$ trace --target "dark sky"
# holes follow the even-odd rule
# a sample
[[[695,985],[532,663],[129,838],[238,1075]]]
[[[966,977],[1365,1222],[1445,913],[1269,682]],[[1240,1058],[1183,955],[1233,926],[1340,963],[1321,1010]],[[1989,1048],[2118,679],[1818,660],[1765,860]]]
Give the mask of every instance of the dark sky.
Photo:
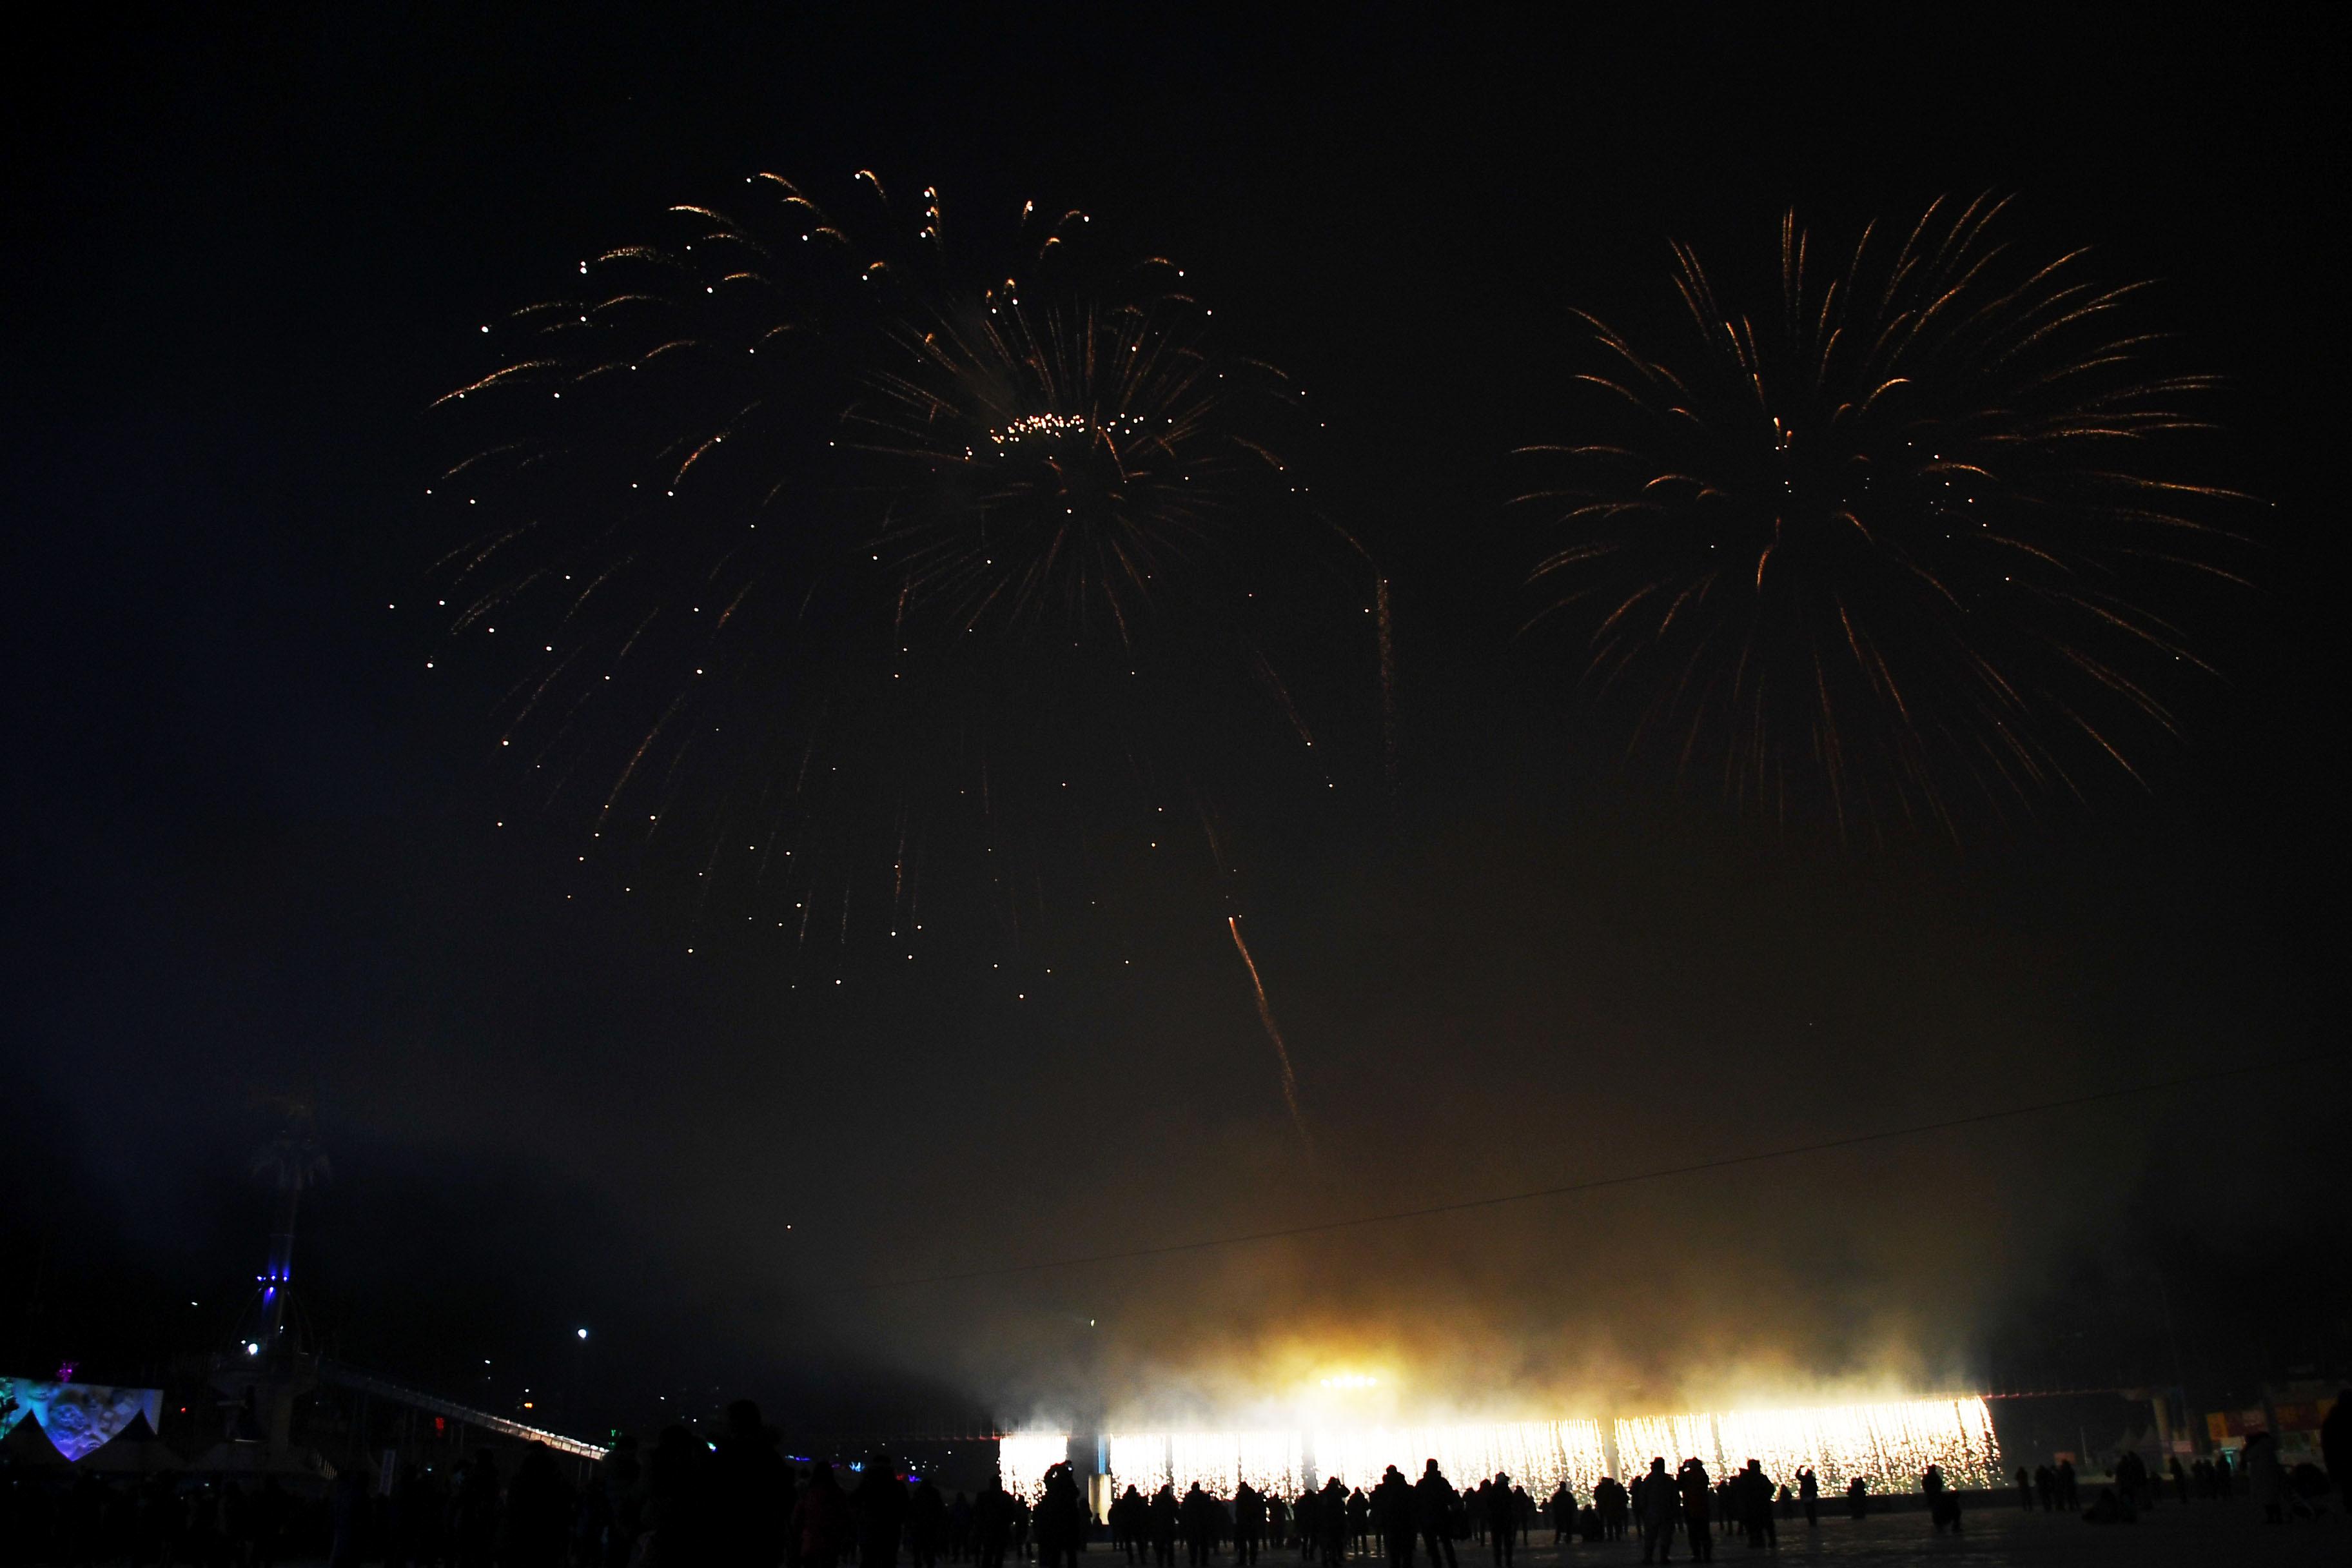
[[[8,647],[7,1235],[37,1265],[0,1316],[12,1368],[69,1353],[128,1370],[224,1332],[264,1211],[244,1172],[266,1093],[309,1094],[336,1167],[305,1242],[313,1314],[348,1356],[420,1381],[555,1375],[588,1321],[616,1408],[718,1384],[855,1412],[1235,1400],[1329,1358],[1370,1357],[1463,1408],[1861,1382],[2125,1381],[2148,1373],[2158,1283],[2183,1298],[2198,1377],[2345,1360],[2343,1073],[2334,1064],[1649,1187],[1181,1258],[881,1291],[867,1283],[1283,1226],[1696,1161],[2229,1066],[2341,1051],[2339,544],[2342,301],[2323,236],[2343,176],[2332,20],[2158,26],[2144,12],[2016,32],[1811,17],[1420,21],[1120,21],[1116,7],[960,26],[876,6],[733,22],[585,7],[527,17],[424,6],[255,20],[79,13],[15,62],[5,212]],[[1098,943],[1016,955],[1036,993],[1012,999],[993,936],[950,936],[919,984],[864,969],[815,1002],[758,952],[693,945],[691,921],[573,876],[572,834],[492,758],[489,671],[425,679],[427,571],[455,542],[415,501],[440,458],[423,410],[476,364],[475,324],[558,287],[568,267],[767,168],[839,192],[857,166],[985,208],[1029,195],[1087,208],[1197,271],[1226,316],[1334,408],[1326,495],[1397,584],[1399,784],[1379,810],[1247,796],[1227,806],[1253,876],[1248,930],[1318,1144],[1300,1156],[1223,917],[1140,881],[1114,969]],[[1510,641],[1531,546],[1506,509],[1513,445],[1554,437],[1571,305],[1637,313],[1663,291],[1668,242],[1762,247],[1790,203],[1832,231],[1986,187],[2019,193],[2016,229],[2038,251],[2090,244],[2118,276],[2150,277],[2188,354],[2223,374],[2221,477],[2261,494],[2251,591],[2202,604],[2194,632],[2221,679],[2180,693],[2186,740],[2147,757],[2147,783],[1937,841],[1843,847],[1665,786],[1561,716],[1549,674]]]

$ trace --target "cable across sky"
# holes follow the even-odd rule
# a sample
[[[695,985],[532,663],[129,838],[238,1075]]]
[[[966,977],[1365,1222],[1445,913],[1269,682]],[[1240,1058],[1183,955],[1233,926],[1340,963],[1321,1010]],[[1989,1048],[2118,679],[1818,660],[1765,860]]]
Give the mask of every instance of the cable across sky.
[[[1362,1215],[1124,1249],[880,1281],[844,1288],[835,1294],[947,1284],[1156,1258],[1303,1237],[1559,1197],[1771,1162],[2138,1096],[2266,1072],[2315,1065],[2322,1058],[2313,1054],[2154,1080],[1946,1119],[1584,1181]]]

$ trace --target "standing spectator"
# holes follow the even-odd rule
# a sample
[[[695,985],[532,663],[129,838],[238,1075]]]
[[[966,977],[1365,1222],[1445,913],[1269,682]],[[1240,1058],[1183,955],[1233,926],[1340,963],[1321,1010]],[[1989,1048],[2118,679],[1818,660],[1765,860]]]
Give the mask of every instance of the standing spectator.
[[[2283,1523],[2287,1498],[2286,1474],[2277,1456],[2275,1444],[2269,1432],[2256,1431],[2247,1436],[2241,1459],[2252,1495],[2263,1509],[2266,1523]]]
[[[2347,1513],[2352,1515],[2352,1387],[2340,1390],[2321,1427],[2321,1452],[2327,1474],[2337,1489]]]
[[[1703,1462],[1696,1457],[1684,1460],[1677,1479],[1683,1511],[1683,1522],[1691,1557],[1696,1562],[1712,1562],[1713,1537],[1710,1523],[1712,1488]]]
[[[1670,1562],[1673,1535],[1682,1510],[1681,1498],[1672,1478],[1666,1473],[1664,1457],[1654,1457],[1651,1471],[1637,1480],[1635,1501],[1642,1520],[1643,1563]]]
[[[1459,1568],[1453,1535],[1453,1521],[1459,1505],[1454,1489],[1440,1472],[1437,1460],[1433,1457],[1426,1461],[1423,1474],[1415,1486],[1415,1517],[1423,1544],[1430,1556],[1431,1567]]]

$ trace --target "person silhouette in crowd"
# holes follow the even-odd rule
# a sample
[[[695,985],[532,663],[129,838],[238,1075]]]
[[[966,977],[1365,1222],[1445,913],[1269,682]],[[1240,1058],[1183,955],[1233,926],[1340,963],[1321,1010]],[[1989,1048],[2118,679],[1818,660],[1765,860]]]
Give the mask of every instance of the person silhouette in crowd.
[[[1087,1516],[1072,1468],[1066,1461],[1049,1467],[1045,1475],[1043,1494],[1036,1508],[1035,1529],[1039,1563],[1045,1568],[1075,1568],[1076,1557],[1084,1542]]]
[[[1496,1567],[1512,1563],[1517,1527],[1511,1516],[1511,1492],[1508,1475],[1498,1473],[1490,1483],[1482,1483],[1481,1490],[1486,1500],[1485,1514],[1490,1534],[1490,1550]]]
[[[1234,1500],[1234,1540],[1235,1557],[1238,1563],[1248,1565],[1256,1563],[1266,1528],[1267,1510],[1265,1498],[1245,1479],[1239,1484]]]
[[[2320,1451],[2328,1478],[2336,1488],[2346,1514],[2352,1515],[2352,1387],[2340,1390],[2320,1427]]]
[[[2239,1460],[2247,1480],[2250,1494],[2263,1511],[2266,1523],[2283,1523],[2287,1499],[2287,1477],[2277,1453],[2275,1441],[2266,1430],[2248,1433]]]
[[[1181,1505],[1175,1493],[1171,1483],[1166,1483],[1151,1497],[1150,1508],[1150,1524],[1155,1568],[1173,1568],[1176,1542],[1181,1526]]]
[[[914,1568],[936,1568],[940,1550],[946,1540],[948,1530],[948,1508],[944,1498],[931,1477],[921,1477],[908,1501],[908,1543]]]
[[[2145,1464],[2137,1451],[2126,1451],[2119,1456],[2112,1469],[2112,1479],[2121,1499],[2131,1507],[2135,1514],[2147,1502],[2147,1477]]]
[[[503,1568],[563,1568],[574,1508],[574,1495],[551,1448],[536,1443],[525,1451],[508,1490],[504,1520]]]
[[[1868,1507],[1868,1483],[1866,1478],[1857,1475],[1851,1479],[1846,1492],[1850,1518],[1858,1521],[1865,1517]]]
[[[1459,1505],[1455,1491],[1441,1472],[1436,1458],[1427,1458],[1423,1474],[1414,1486],[1416,1523],[1433,1568],[1442,1563],[1445,1568],[1459,1568],[1453,1536],[1454,1516]]]
[[[2079,1479],[2076,1469],[2071,1458],[2062,1458],[2057,1465],[2060,1506],[2067,1511],[2076,1511],[2080,1509]]]
[[[1349,1490],[1345,1505],[1349,1534],[1353,1552],[1357,1555],[1368,1554],[1370,1549],[1371,1506],[1369,1495],[1360,1487]]]
[[[1372,1493],[1373,1515],[1384,1540],[1387,1560],[1391,1568],[1412,1568],[1417,1501],[1412,1487],[1395,1466],[1390,1465]]]
[[[1808,1527],[1815,1529],[1818,1525],[1818,1512],[1820,1495],[1819,1479],[1810,1465],[1801,1468],[1798,1477],[1800,1500]]]
[[[1695,1457],[1684,1460],[1676,1478],[1683,1510],[1683,1525],[1691,1558],[1697,1563],[1713,1560],[1713,1538],[1710,1522],[1713,1487],[1703,1462]]]
[[[793,1515],[793,1533],[797,1537],[801,1568],[835,1568],[856,1529],[850,1505],[829,1463],[819,1459],[814,1467],[807,1486],[802,1489]],[[998,1563],[991,1568],[1001,1568],[1001,1542]]]
[[[1750,1458],[1735,1483],[1735,1489],[1740,1499],[1741,1520],[1746,1531],[1749,1546],[1777,1546],[1777,1531],[1773,1512],[1774,1487],[1771,1478],[1763,1471],[1759,1460]]]
[[[1348,1542],[1347,1487],[1338,1476],[1329,1477],[1317,1498],[1315,1513],[1319,1540],[1318,1561],[1327,1568],[1338,1568],[1344,1560]]]
[[[896,1472],[891,1456],[877,1451],[869,1458],[852,1496],[852,1510],[855,1516],[859,1568],[895,1568],[909,1506],[907,1489]]]
[[[1148,1503],[1131,1481],[1111,1505],[1109,1523],[1114,1549],[1124,1552],[1127,1563],[1136,1563],[1139,1554],[1148,1557]]]
[[[460,1471],[455,1501],[456,1545],[457,1568],[491,1568],[497,1547],[500,1486],[495,1459],[489,1448],[480,1448]]]
[[[328,1568],[358,1568],[368,1524],[369,1484],[364,1471],[356,1464],[339,1471],[330,1488],[330,1502],[331,1532]],[[237,1519],[228,1531],[233,1542],[240,1531],[236,1526],[245,1524],[242,1508],[224,1510],[225,1514]],[[83,1562],[94,1561],[94,1550],[89,1555],[75,1552],[73,1557]]]
[[[1600,1510],[1605,1540],[1625,1539],[1630,1529],[1631,1509],[1631,1492],[1624,1483],[1612,1477],[1604,1477],[1596,1489],[1596,1503]],[[1604,1500],[1601,1494],[1603,1488],[1607,1492]]]
[[[947,1542],[950,1563],[962,1563],[970,1561],[972,1552],[972,1503],[965,1492],[959,1489],[948,1505]]]
[[[2177,1501],[2185,1504],[2189,1500],[2189,1478],[2177,1453],[2168,1460],[2168,1469],[2174,1486]]]
[[[971,1532],[978,1568],[1003,1568],[1010,1532],[1011,1499],[993,1477],[980,1491],[971,1507]]]
[[[1650,1471],[1636,1480],[1633,1501],[1642,1523],[1643,1563],[1670,1563],[1673,1537],[1681,1514],[1681,1498],[1673,1478],[1666,1471],[1664,1457],[1654,1457]]]
[[[2024,1466],[2021,1465],[2015,1472],[2016,1485],[2021,1510],[2031,1511],[2033,1507],[2032,1476]]]
[[[1961,1530],[1960,1514],[1957,1494],[1948,1489],[1939,1466],[1931,1462],[1921,1478],[1922,1490],[1927,1500],[1934,1533],[1942,1534],[1948,1525],[1956,1535]]]
[[[756,1403],[740,1399],[727,1406],[725,1428],[713,1443],[709,1462],[708,1547],[715,1568],[774,1568],[782,1562],[795,1500],[790,1470],[778,1450],[776,1435],[764,1425]]]
[[[1188,1568],[1200,1568],[1208,1562],[1215,1524],[1215,1503],[1195,1480],[1191,1485],[1180,1502],[1179,1523],[1185,1547]]]

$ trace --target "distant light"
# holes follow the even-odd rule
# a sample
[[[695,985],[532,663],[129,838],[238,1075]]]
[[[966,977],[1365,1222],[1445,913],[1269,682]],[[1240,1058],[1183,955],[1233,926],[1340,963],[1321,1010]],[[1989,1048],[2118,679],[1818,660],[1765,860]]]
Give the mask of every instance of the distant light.
[[[583,1327],[576,1330],[576,1334],[578,1339],[584,1342],[590,1336],[587,1328]]]
[[[247,1356],[257,1356],[259,1351],[259,1347],[257,1342],[247,1342],[245,1347]]]

